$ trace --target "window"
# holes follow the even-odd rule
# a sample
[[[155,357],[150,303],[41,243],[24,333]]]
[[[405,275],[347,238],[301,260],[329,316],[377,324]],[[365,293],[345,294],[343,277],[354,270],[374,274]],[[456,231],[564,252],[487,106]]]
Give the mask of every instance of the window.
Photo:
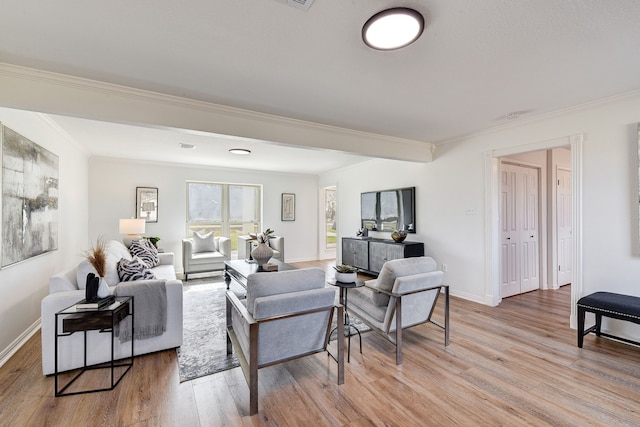
[[[231,237],[232,251],[237,250],[237,236],[252,233],[257,233],[260,229],[261,193],[261,187],[256,185],[247,185],[204,182],[187,182],[187,235],[191,236],[193,232],[207,233],[211,231],[217,236]]]

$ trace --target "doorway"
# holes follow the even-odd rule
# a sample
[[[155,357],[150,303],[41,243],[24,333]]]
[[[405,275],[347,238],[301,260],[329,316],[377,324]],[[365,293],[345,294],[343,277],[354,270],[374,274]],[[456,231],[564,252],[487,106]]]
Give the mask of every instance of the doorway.
[[[583,134],[577,134],[561,138],[533,143],[511,148],[491,150],[485,153],[486,211],[486,273],[486,291],[485,298],[488,305],[497,306],[501,300],[502,246],[500,220],[500,199],[501,195],[500,178],[500,168],[501,158],[519,155],[523,153],[569,147],[566,151],[570,161],[571,207],[571,232],[569,238],[570,249],[571,293],[571,310],[570,321],[571,327],[576,328],[576,306],[577,296],[582,294],[583,281],[582,264],[582,181],[582,166]],[[557,257],[558,250],[546,241],[557,242],[557,228],[547,226],[548,214],[541,215],[540,247],[542,254],[540,260],[543,285],[554,287],[554,281],[549,281],[550,276],[558,278],[558,274],[550,274],[554,264],[550,260],[553,256]],[[557,169],[549,167],[546,173],[542,173],[541,181],[555,179]],[[555,209],[555,200],[546,195],[541,198],[541,204],[552,204]],[[542,212],[548,212],[546,205]]]
[[[320,189],[320,201],[321,211],[319,217],[319,249],[320,259],[336,259],[336,254],[337,246],[336,242],[337,238],[337,186],[330,186]]]

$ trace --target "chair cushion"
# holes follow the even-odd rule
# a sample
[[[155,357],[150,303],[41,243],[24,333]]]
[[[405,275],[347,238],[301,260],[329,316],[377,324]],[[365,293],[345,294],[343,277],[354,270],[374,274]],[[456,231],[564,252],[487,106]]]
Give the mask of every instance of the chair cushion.
[[[193,237],[193,253],[206,252],[212,252],[216,251],[215,246],[215,242],[213,232],[209,232],[209,233],[202,235],[198,232],[194,232]]]
[[[248,311],[253,315],[255,299],[266,296],[315,289],[320,289],[325,287],[325,271],[319,268],[304,268],[306,269],[291,270],[276,272],[268,272],[254,273],[247,276],[247,291],[246,298]]]
[[[436,262],[431,257],[413,257],[411,258],[398,259],[385,262],[377,279],[376,280],[375,287],[390,292],[393,288],[395,280],[398,277],[430,272],[436,270],[437,266]]]

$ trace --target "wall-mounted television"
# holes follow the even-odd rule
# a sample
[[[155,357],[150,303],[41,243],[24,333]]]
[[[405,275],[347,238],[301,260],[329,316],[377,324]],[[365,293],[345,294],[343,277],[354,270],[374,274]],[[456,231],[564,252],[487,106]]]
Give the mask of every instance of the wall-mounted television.
[[[404,230],[410,233],[416,233],[415,220],[415,187],[404,188],[361,193],[361,227],[370,231],[386,231],[391,232],[395,230]]]

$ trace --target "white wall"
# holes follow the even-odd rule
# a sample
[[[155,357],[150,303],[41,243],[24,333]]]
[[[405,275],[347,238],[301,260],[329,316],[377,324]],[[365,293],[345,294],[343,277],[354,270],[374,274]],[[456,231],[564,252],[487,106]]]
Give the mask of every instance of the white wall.
[[[88,217],[87,209],[88,203],[88,160],[84,153],[76,143],[67,139],[41,115],[29,112],[0,108],[0,122],[29,139],[59,156],[59,201],[58,250],[29,259],[0,270],[0,349],[0,362],[14,351],[28,335],[38,329],[40,316],[40,303],[43,297],[48,294],[48,280],[51,275],[78,262],[82,256],[81,248],[86,248],[87,241]]]
[[[362,191],[409,186],[417,186],[417,235],[409,236],[426,243],[427,254],[449,267],[444,279],[451,285],[452,294],[485,303],[490,287],[485,281],[485,181],[485,154],[492,150],[521,146],[582,133],[585,137],[583,153],[583,228],[584,294],[604,290],[640,296],[640,259],[638,255],[638,160],[636,123],[640,121],[640,92],[550,117],[515,124],[505,128],[470,137],[438,147],[434,161],[426,164],[379,160],[325,174],[320,177],[320,186],[338,184],[339,236],[353,236],[359,226],[359,196]],[[625,326],[608,322],[605,327],[621,329],[628,336],[639,335]],[[466,208],[475,209],[475,215],[465,215]]]
[[[175,254],[177,272],[182,272],[181,250],[181,240],[186,234],[186,181],[192,180],[230,183],[259,184],[263,185],[263,228],[275,229],[275,234],[285,236],[285,256],[287,262],[317,260],[317,226],[318,218],[317,175],[307,175],[261,172],[254,171],[141,162],[93,156],[90,161],[89,181],[91,190],[89,201],[89,230],[92,240],[103,234],[105,238],[119,240],[123,237],[118,233],[118,219],[135,217],[135,194],[137,186],[155,187],[159,189],[159,202],[158,223],[147,223],[145,235],[161,237],[160,247]],[[295,221],[281,221],[281,193],[292,193],[296,194]]]

